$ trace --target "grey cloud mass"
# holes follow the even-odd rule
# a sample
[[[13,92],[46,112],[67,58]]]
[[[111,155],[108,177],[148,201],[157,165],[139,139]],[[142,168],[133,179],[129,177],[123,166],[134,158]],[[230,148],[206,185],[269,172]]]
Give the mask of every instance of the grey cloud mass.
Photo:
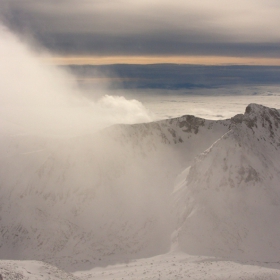
[[[47,0],[0,0],[0,20],[15,32],[34,37],[42,45],[57,53],[64,54],[123,55],[212,55],[280,57],[280,33],[278,29],[280,24],[280,0],[238,0],[234,1],[224,0],[161,0],[150,1],[118,0],[113,1],[105,0]]]

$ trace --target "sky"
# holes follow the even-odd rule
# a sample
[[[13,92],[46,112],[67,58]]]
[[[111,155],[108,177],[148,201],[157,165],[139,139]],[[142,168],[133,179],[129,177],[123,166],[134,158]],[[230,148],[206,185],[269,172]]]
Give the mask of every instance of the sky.
[[[157,0],[151,1],[117,0],[0,0],[0,22],[26,39],[37,43],[53,54],[52,62],[59,64],[71,64],[154,63],[166,62],[200,64],[245,64],[280,65],[280,0],[274,0],[179,0]]]

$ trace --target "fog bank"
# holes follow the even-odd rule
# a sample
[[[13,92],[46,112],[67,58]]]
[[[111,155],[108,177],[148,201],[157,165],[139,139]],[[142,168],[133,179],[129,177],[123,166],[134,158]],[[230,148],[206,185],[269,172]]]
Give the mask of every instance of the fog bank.
[[[5,26],[0,26],[0,35],[2,39],[0,47],[1,66],[0,67],[0,111],[2,122],[1,127],[7,129],[17,127],[20,131],[28,133],[36,133],[52,135],[76,135],[90,133],[106,126],[116,123],[129,123],[146,122],[151,120],[151,115],[138,100],[128,100],[121,96],[110,96],[110,92],[105,87],[96,89],[99,95],[102,90],[102,97],[95,102],[87,99],[78,87],[73,76],[69,73],[57,67],[43,64],[40,58],[42,52],[38,46],[29,46],[26,42],[12,34]]]

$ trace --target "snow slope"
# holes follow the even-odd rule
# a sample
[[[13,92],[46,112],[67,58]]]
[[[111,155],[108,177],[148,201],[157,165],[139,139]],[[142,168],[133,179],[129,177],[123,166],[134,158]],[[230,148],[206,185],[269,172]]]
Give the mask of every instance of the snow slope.
[[[245,114],[235,117],[235,123],[228,132],[219,139],[208,149],[203,153],[199,155],[191,166],[188,175],[175,196],[175,205],[179,217],[177,230],[173,235],[174,241],[180,249],[192,254],[217,256],[222,257],[232,257],[240,259],[264,261],[279,261],[280,249],[280,229],[279,225],[280,201],[280,190],[279,186],[280,178],[280,115],[277,110],[264,107],[260,105],[250,104],[246,109]]]
[[[118,264],[104,268],[95,268],[89,271],[77,272],[74,274],[84,280],[112,280],[131,279],[136,280],[141,279],[168,280],[173,279],[196,280],[223,280],[227,279],[236,280],[278,280],[280,277],[280,263],[266,264],[254,262],[243,262],[243,263],[232,261],[225,259],[219,259],[211,257],[197,256],[192,256],[181,253],[170,253],[149,258],[133,260],[127,263]]]
[[[60,270],[55,267],[43,262],[35,261],[26,261],[4,260],[0,260],[0,273],[4,280],[43,280],[41,279],[48,280],[79,280],[80,278],[64,271]]]
[[[173,272],[184,278],[191,274],[190,279],[205,279],[202,274],[193,274],[199,266],[191,255],[223,258],[222,265],[228,273],[232,267],[249,273],[247,279],[255,279],[257,274],[262,279],[277,279],[279,267],[264,269],[264,262],[277,262],[280,251],[279,206],[279,184],[280,168],[279,157],[280,135],[280,116],[277,110],[250,103],[245,113],[223,121],[214,121],[188,116],[151,123],[130,125],[116,125],[98,132],[79,137],[65,138],[28,134],[20,128],[2,122],[0,140],[0,219],[0,259],[45,261],[68,271],[86,270],[75,275],[84,279],[112,279],[124,268],[116,265],[111,268],[116,272],[106,276],[97,273],[111,270],[105,266],[120,263],[129,263],[134,259],[142,259],[140,272],[144,273],[149,265],[145,258],[152,257],[157,264],[155,269],[162,270],[163,266],[168,267],[162,279],[168,279],[169,272],[173,270],[173,263],[169,262],[170,250],[179,263],[185,263],[185,269]],[[243,261],[260,261],[252,274]],[[214,274],[209,274],[209,279],[219,279],[218,259],[214,259],[215,263]],[[146,279],[156,279],[157,275],[152,268]],[[19,261],[14,263],[22,269],[26,264]],[[96,271],[87,271],[94,267],[104,267]],[[122,277],[131,278],[123,270]],[[227,258],[236,261],[228,264]],[[237,274],[231,279],[237,279],[241,274]],[[134,274],[134,280],[142,274]],[[36,263],[33,274],[37,273]]]
[[[213,140],[222,135],[229,129],[231,121],[208,121],[190,116],[153,123],[134,125],[117,125],[95,134],[73,138],[56,138],[14,133],[1,134],[1,146],[0,175],[1,192],[0,201],[2,218],[0,226],[1,237],[0,242],[0,257],[14,259],[34,259],[46,261],[64,268],[73,269],[75,264],[89,266],[139,257],[150,256],[168,251],[170,246],[170,235],[174,228],[174,224],[170,209],[170,196],[175,177],[194,157],[197,152],[201,152],[211,144]]]
[[[106,267],[98,267],[85,271],[78,271],[73,274],[68,273],[46,263],[35,261],[26,261],[4,260],[0,260],[0,273],[4,279],[15,280],[102,280],[116,280],[131,279],[135,280],[142,279],[160,279],[164,280],[175,279],[198,280],[222,280],[226,279],[237,280],[278,280],[280,276],[280,264],[276,263],[240,262],[236,262],[224,259],[217,259],[213,257],[196,256],[192,256],[181,253],[167,253],[169,254],[160,255],[153,257],[134,260],[124,263],[119,263],[114,265],[110,265]]]

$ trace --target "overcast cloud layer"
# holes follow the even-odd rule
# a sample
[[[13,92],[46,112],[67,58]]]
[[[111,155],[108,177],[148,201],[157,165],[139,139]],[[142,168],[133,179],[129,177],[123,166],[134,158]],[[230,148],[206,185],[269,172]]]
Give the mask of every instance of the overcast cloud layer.
[[[280,0],[238,0],[234,1],[226,0],[156,0],[152,1],[118,0],[91,0],[0,0],[0,18],[4,24],[16,31],[34,38],[46,47],[57,53],[66,54],[117,55],[213,55],[240,56],[280,57]]]

